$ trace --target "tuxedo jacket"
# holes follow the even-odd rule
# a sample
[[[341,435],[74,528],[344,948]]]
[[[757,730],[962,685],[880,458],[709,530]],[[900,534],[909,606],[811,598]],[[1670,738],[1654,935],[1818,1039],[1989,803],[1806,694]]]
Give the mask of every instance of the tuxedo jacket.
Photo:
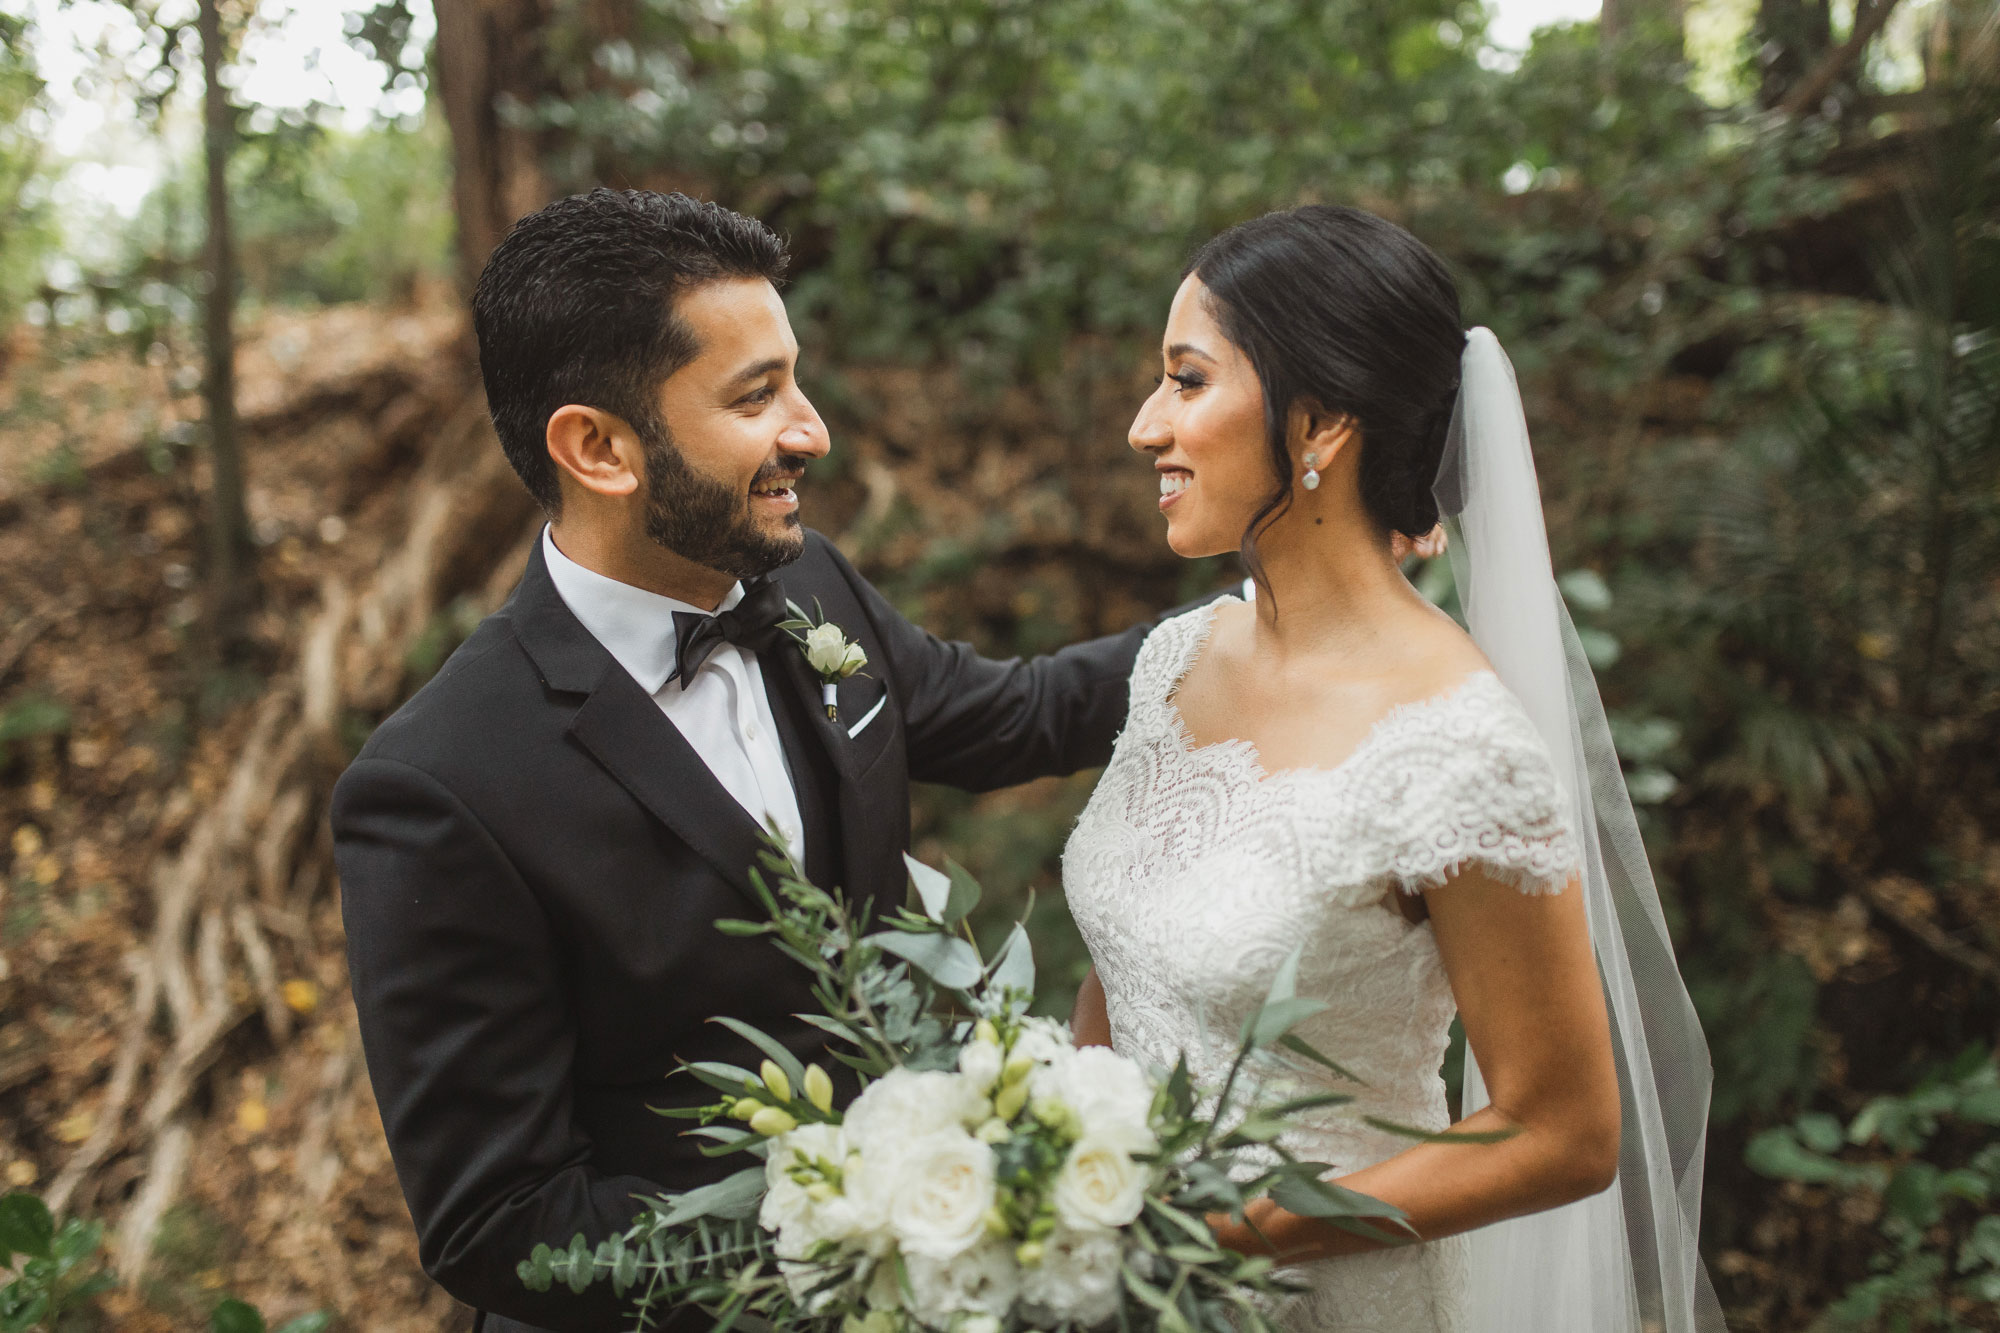
[[[334,789],[332,819],[353,990],[370,1078],[427,1272],[456,1297],[492,1315],[486,1328],[622,1329],[622,1302],[605,1286],[531,1293],[515,1272],[537,1243],[595,1242],[628,1226],[646,1198],[719,1179],[742,1161],[708,1158],[654,1107],[699,1105],[715,1095],[687,1075],[667,1077],[682,1059],[754,1064],[754,1051],[709,1017],[735,1015],[823,1064],[825,1036],[794,1016],[814,1009],[807,974],[762,939],[726,937],[713,927],[719,917],[763,917],[747,881],[763,847],[760,825],[727,793],[665,715],[561,601],[537,543],[517,591],[368,742]],[[1149,624],[1029,661],[988,659],[909,624],[817,533],[808,533],[803,557],[775,575],[792,601],[820,611],[867,651],[867,669],[838,685],[838,719],[827,719],[818,678],[789,641],[757,655],[805,822],[807,875],[885,910],[904,901],[911,779],[985,790],[1105,763],[1126,715],[1128,675]]]

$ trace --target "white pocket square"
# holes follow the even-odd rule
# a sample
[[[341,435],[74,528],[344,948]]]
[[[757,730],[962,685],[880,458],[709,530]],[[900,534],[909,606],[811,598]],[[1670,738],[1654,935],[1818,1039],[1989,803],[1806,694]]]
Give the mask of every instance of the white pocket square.
[[[856,738],[882,711],[887,702],[887,694],[885,690],[883,695],[872,708],[846,731],[850,739]]]

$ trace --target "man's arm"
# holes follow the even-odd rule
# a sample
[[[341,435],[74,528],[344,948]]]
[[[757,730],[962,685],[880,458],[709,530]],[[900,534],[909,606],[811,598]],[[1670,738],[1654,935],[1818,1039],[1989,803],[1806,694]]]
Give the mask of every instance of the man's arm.
[[[571,1066],[576,1040],[556,964],[553,933],[538,901],[488,832],[450,791],[424,771],[393,759],[363,758],[347,770],[335,789],[332,814],[352,984],[372,1084],[400,1180],[417,1229],[423,1268],[463,1302],[535,1325],[565,1330],[613,1330],[627,1326],[608,1283],[579,1296],[562,1287],[538,1295],[521,1284],[514,1267],[539,1241],[558,1246],[580,1231],[592,1244],[626,1227],[639,1209],[633,1194],[658,1195],[662,1187],[637,1177],[600,1175],[590,1164],[590,1143],[571,1121]]]
[[[829,554],[865,609],[890,659],[880,667],[893,678],[903,710],[911,778],[979,792],[1105,764],[1126,718],[1129,675],[1141,645],[1156,622],[1145,622],[1119,634],[1090,640],[1029,660],[984,658],[966,643],[943,641],[907,621],[828,543]]]

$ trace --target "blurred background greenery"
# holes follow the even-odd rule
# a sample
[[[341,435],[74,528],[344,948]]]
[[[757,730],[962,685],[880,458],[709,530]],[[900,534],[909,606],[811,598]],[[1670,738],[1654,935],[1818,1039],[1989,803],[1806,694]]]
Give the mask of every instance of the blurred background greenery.
[[[230,303],[250,340],[340,305],[367,331],[412,310],[448,310],[510,220],[545,199],[598,184],[693,191],[764,218],[791,238],[796,265],[786,298],[836,451],[810,480],[809,512],[913,618],[994,652],[1031,652],[1123,625],[1233,574],[1169,555],[1123,441],[1170,295],[1192,245],[1241,218],[1304,201],[1350,201],[1402,221],[1454,263],[1471,320],[1495,328],[1522,372],[1563,590],[1586,633],[1716,1068],[1703,1245],[1737,1329],[2000,1328],[2000,1104],[1992,1056],[2000,1008],[2000,17],[1969,0],[1625,0],[1507,49],[1476,0],[444,0],[396,0],[350,13],[322,57],[366,61],[373,84],[360,107],[283,86],[314,7],[218,1],[226,137],[201,139],[195,4],[44,2],[31,18],[0,16],[0,294],[12,526],[86,497],[130,453],[214,527],[213,408],[187,406],[215,347],[204,149],[220,152],[240,283]],[[364,549],[339,540],[434,447],[421,430],[315,490],[329,499],[303,518],[260,496],[260,441],[300,429],[279,356],[272,411],[249,431],[248,630],[206,636],[179,592],[216,572],[212,553],[149,594],[176,623],[153,717],[156,782],[197,788],[199,747],[307,648],[282,596]],[[918,853],[958,857],[1013,914],[1030,898],[1056,1013],[1086,965],[1059,897],[1059,852],[1090,776],[985,798],[921,791]],[[24,652],[0,663],[0,743],[23,751],[0,775],[0,807],[37,839],[14,869],[18,907],[62,822],[25,794],[40,780],[87,812],[116,802],[75,759],[90,703]],[[461,638],[504,575],[503,545],[455,572],[387,687],[340,724],[350,747]],[[161,370],[141,424],[81,425],[54,386],[69,367],[120,361]],[[24,1119],[4,1146],[31,1180],[65,1160],[29,1082],[0,1084]],[[52,129],[79,99],[107,108],[101,145],[52,153]],[[477,389],[462,337],[439,340],[435,363],[461,393]],[[389,560],[409,524],[385,517],[361,566]],[[1447,599],[1448,573],[1412,567],[1421,587]],[[230,1070],[276,1057],[239,1042]]]

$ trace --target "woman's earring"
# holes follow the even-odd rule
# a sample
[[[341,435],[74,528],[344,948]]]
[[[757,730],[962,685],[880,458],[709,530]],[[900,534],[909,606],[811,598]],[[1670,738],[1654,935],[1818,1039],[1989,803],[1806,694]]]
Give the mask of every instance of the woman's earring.
[[[1317,468],[1319,459],[1316,452],[1308,452],[1302,457],[1307,469],[1302,479],[1303,486],[1308,490],[1316,490],[1320,483],[1320,478]]]

